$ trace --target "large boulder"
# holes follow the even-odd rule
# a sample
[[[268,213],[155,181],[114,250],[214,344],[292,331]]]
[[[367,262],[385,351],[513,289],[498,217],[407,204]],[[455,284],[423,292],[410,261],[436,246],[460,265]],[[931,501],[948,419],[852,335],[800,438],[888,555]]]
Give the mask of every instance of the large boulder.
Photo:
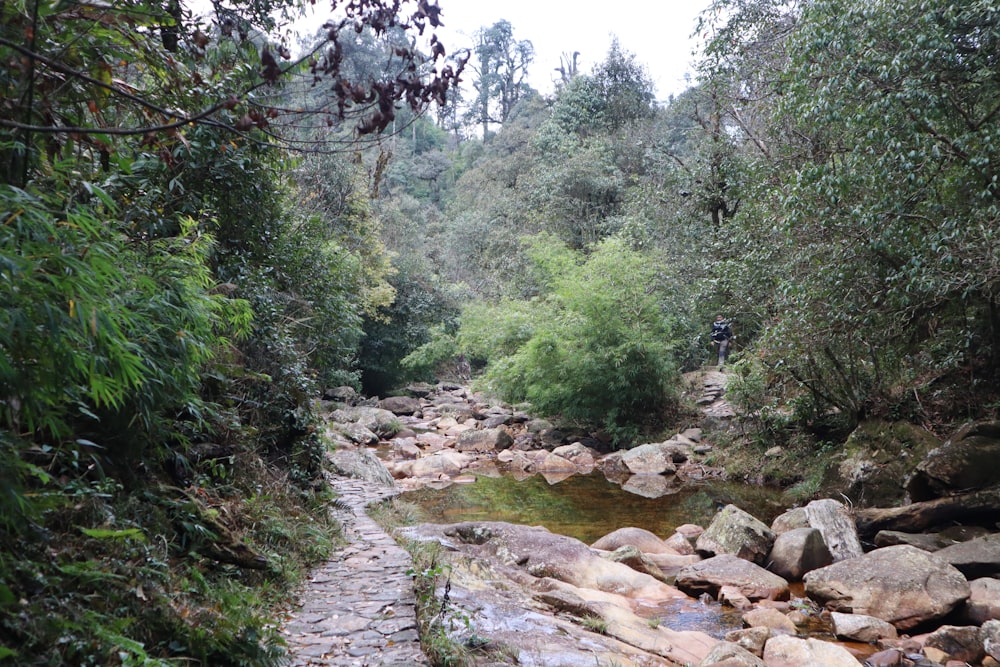
[[[842,483],[838,485],[844,494],[852,498],[863,498],[869,506],[891,506],[900,503],[905,495],[904,484],[916,466],[932,448],[940,445],[940,440],[921,427],[904,422],[889,422],[878,420],[869,420],[860,424],[843,445],[843,458],[838,469]]]
[[[806,595],[834,611],[865,614],[890,622],[900,630],[908,630],[926,621],[943,617],[969,597],[970,589],[965,577],[955,568],[934,555],[908,545],[900,545],[876,550],[855,559],[841,561],[807,573],[804,578]]]
[[[621,461],[632,474],[651,474],[655,475],[675,472],[676,468],[667,450],[657,443],[652,443],[639,446],[621,453]]]
[[[855,521],[845,506],[836,500],[828,499],[821,499],[810,502],[806,507],[806,513],[810,526],[819,530],[827,547],[835,562],[860,557],[864,552],[858,536]]]
[[[330,416],[331,421],[343,424],[357,423],[371,431],[381,438],[390,438],[400,429],[400,423],[398,417],[390,411],[370,406],[349,406],[337,409]]]
[[[935,555],[954,566],[969,579],[980,577],[997,577],[1000,573],[1000,533],[998,533],[951,545],[937,551]]]
[[[812,638],[802,639],[785,635],[777,635],[768,640],[765,646],[763,658],[767,667],[802,667],[811,666],[834,667],[861,667],[861,663],[842,646]]]
[[[419,399],[408,396],[392,396],[381,400],[379,406],[382,409],[387,410],[397,415],[412,415],[421,410],[422,405]]]
[[[455,447],[459,452],[490,452],[509,448],[513,443],[513,437],[503,428],[499,427],[494,429],[468,430],[459,434]]]
[[[896,627],[884,620],[862,614],[850,614],[838,612],[831,612],[831,619],[832,629],[835,636],[840,639],[856,641],[875,644],[884,639],[896,639],[898,635]]]
[[[678,555],[677,551],[672,548],[662,539],[650,531],[635,527],[624,527],[616,530],[600,538],[591,545],[592,548],[607,551],[613,551],[624,546],[633,546],[646,554],[665,554]]]
[[[696,542],[696,549],[701,553],[711,555],[731,554],[758,564],[763,563],[770,550],[776,536],[767,526],[748,513],[735,506],[730,504],[716,514],[709,526]]]
[[[676,575],[675,585],[683,591],[697,597],[704,593],[717,597],[721,587],[729,586],[737,589],[750,600],[772,599],[779,600],[789,599],[788,581],[749,561],[730,554],[723,554],[684,566]]]
[[[1000,455],[1000,421],[983,421],[969,424],[961,428],[941,446],[931,450],[921,462],[906,483],[906,489],[913,501],[922,501],[949,495],[955,492],[980,489],[1000,484],[1000,466],[995,465]]]
[[[970,581],[970,595],[963,610],[963,618],[975,625],[980,625],[991,620],[1000,620],[1000,580],[988,576]]]
[[[788,580],[799,580],[807,572],[831,564],[833,559],[818,529],[812,528],[799,528],[782,533],[776,537],[768,559],[768,569]]]

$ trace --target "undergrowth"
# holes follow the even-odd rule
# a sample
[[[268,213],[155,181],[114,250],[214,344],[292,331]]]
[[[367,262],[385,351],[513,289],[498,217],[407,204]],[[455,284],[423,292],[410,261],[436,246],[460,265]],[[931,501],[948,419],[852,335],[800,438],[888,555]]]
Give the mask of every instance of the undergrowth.
[[[91,471],[77,479],[49,477],[40,466],[35,484],[25,492],[36,511],[20,525],[5,524],[0,534],[0,665],[154,666],[201,665],[269,667],[282,664],[286,653],[275,625],[275,610],[286,607],[307,566],[325,559],[339,530],[324,509],[326,494],[303,491],[288,482],[287,476],[245,452],[236,465],[212,462],[226,467],[225,478],[181,489],[147,474],[141,484],[129,485]]]

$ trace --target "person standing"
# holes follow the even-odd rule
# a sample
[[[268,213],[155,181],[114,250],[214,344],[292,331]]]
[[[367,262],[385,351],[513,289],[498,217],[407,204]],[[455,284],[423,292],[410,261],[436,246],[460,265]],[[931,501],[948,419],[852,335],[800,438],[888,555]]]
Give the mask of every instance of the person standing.
[[[713,345],[718,347],[718,367],[719,371],[723,371],[725,362],[730,344],[735,337],[729,322],[721,315],[717,315],[715,321],[712,325],[710,337]]]

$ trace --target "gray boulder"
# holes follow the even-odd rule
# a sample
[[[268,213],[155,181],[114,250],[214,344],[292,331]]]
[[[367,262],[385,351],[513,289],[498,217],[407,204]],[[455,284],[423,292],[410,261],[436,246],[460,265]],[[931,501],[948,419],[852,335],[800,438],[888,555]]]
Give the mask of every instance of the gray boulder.
[[[831,612],[831,618],[833,633],[837,638],[874,644],[884,639],[896,639],[898,635],[895,626],[883,620],[862,614],[851,614],[836,612]]]
[[[421,410],[422,405],[420,400],[416,398],[408,396],[392,396],[381,400],[379,406],[381,408],[389,411],[396,415],[412,415]]]
[[[819,530],[814,528],[799,528],[779,534],[773,544],[768,560],[768,569],[788,580],[799,580],[807,572],[831,564],[833,559]]]
[[[900,545],[876,550],[858,558],[838,562],[826,567],[811,571],[804,576],[805,592],[809,597],[834,611],[866,614],[889,622],[901,630],[908,630],[926,621],[943,617],[968,598],[970,593],[969,585],[962,573],[934,555],[908,545]]]
[[[513,439],[505,429],[499,427],[494,429],[468,430],[461,433],[458,438],[455,447],[459,452],[488,452],[507,449],[513,444]]]
[[[810,526],[819,530],[835,562],[860,557],[864,552],[858,536],[855,521],[845,506],[836,500],[828,499],[811,501],[806,507],[806,512]]]
[[[701,553],[710,555],[731,554],[758,564],[763,563],[770,550],[775,538],[774,533],[764,524],[748,513],[733,505],[728,505],[717,513],[708,527],[696,542],[696,549]]]
[[[954,566],[969,579],[986,576],[995,577],[1000,574],[1000,534],[990,535],[951,545],[935,552],[938,557]]]
[[[730,586],[737,589],[750,600],[772,599],[777,600],[789,599],[788,581],[749,561],[730,554],[723,554],[684,566],[676,575],[675,585],[683,591],[695,597],[707,592],[714,597],[718,597],[719,590],[724,586]]]

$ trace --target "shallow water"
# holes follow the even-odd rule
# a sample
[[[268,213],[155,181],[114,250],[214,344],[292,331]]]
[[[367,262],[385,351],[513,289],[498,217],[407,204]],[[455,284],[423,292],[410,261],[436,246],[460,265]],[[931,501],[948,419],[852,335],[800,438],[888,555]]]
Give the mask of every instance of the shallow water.
[[[520,481],[508,475],[497,477],[477,477],[474,483],[452,485],[443,489],[426,488],[404,494],[404,498],[422,508],[425,522],[448,523],[467,521],[496,521],[543,526],[552,532],[577,538],[588,544],[617,529],[625,527],[644,528],[665,539],[681,524],[692,523],[707,527],[715,513],[727,504],[734,504],[767,524],[787,508],[779,491],[729,482],[711,481],[685,484],[677,487],[676,491],[658,498],[648,498],[628,492],[598,472],[587,475],[575,475],[551,485],[539,474]]]

